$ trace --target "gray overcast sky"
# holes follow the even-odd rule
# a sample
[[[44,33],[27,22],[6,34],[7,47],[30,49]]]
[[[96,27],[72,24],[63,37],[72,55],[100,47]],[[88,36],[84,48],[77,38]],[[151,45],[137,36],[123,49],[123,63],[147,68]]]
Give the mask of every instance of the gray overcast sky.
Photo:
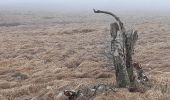
[[[32,8],[37,9],[46,9],[71,10],[89,10],[93,8],[102,9],[106,9],[123,10],[135,10],[159,11],[170,11],[170,0],[1,0],[0,2],[0,6],[1,10],[3,7],[4,9],[11,8],[15,8],[24,9],[24,8],[28,9]]]

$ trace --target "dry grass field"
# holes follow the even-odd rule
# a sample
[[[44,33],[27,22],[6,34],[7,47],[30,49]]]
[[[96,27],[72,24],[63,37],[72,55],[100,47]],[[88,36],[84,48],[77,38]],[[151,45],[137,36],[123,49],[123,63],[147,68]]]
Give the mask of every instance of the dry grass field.
[[[32,100],[51,100],[57,100],[58,93],[64,90],[75,90],[84,87],[92,86],[100,83],[109,84],[115,84],[115,75],[110,53],[110,43],[111,39],[109,31],[110,23],[114,21],[112,17],[100,14],[93,14],[93,12],[73,13],[46,12],[38,11],[33,12],[31,11],[4,11],[0,11],[0,100]],[[170,15],[167,13],[147,13],[137,14],[133,13],[129,14],[123,13],[117,13],[125,24],[128,29],[134,28],[134,29],[138,30],[139,38],[135,47],[135,51],[134,60],[139,62],[143,67],[152,84],[152,88],[147,90],[145,93],[131,93],[126,89],[119,89],[114,93],[112,92],[99,94],[93,97],[92,100],[170,100],[170,26]]]

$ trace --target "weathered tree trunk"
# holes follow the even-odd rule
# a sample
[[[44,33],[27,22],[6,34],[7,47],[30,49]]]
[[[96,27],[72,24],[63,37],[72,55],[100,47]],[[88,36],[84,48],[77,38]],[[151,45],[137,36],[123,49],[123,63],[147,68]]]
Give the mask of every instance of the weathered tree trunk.
[[[125,35],[126,35],[125,41],[126,55],[126,66],[129,77],[129,78],[131,84],[130,85],[134,87],[136,87],[135,84],[135,76],[133,71],[134,67],[133,69],[132,55],[134,54],[134,46],[138,38],[137,31],[132,30],[128,30],[130,31],[127,31]]]
[[[125,51],[125,36],[124,32],[120,31],[119,27],[117,23],[113,23],[111,24],[110,25],[110,33],[112,38],[111,45],[111,49],[113,57],[113,63],[115,67],[116,81],[118,86],[121,87],[127,87],[130,83],[129,77],[126,69],[125,55],[124,57]]]
[[[132,57],[132,56],[134,49],[134,45],[138,37],[137,34],[137,32],[132,30],[130,31],[126,31],[124,27],[122,22],[120,21],[119,17],[118,17],[114,14],[110,12],[97,10],[98,11],[94,10],[95,13],[103,13],[108,14],[112,16],[116,19],[117,23],[112,23],[110,26],[110,31],[112,39],[111,44],[111,49],[113,57],[113,61],[115,68],[116,77],[117,85],[120,87],[126,87],[130,85],[133,86],[135,86],[135,78],[133,70]]]
[[[115,39],[111,41],[113,42],[111,42],[112,46],[111,44],[112,50],[111,48],[113,57],[113,61],[115,68],[116,77],[117,85],[120,87],[126,87],[128,86],[130,82],[128,76],[128,74],[126,68],[125,55],[124,57],[125,51],[124,46],[125,46],[124,42],[125,40],[124,35],[125,37],[125,34],[120,32],[121,31],[118,31]]]

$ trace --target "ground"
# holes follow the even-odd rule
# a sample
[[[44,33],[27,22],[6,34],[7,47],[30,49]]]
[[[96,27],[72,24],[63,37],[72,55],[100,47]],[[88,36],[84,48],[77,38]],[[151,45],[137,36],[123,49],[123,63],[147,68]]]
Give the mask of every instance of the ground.
[[[95,14],[92,12],[86,12],[82,13],[76,12],[75,13],[32,11],[8,11],[4,10],[0,12],[0,100],[23,100],[27,98],[40,97],[45,100],[53,100],[58,94],[60,92],[66,89],[75,89],[82,85],[88,86],[101,83],[108,84],[115,84],[115,75],[110,53],[110,43],[111,39],[109,31],[110,24],[114,21],[112,17],[101,14]],[[97,100],[170,100],[170,21],[170,16],[166,13],[131,13],[127,14],[127,12],[117,14],[124,23],[127,29],[132,29],[138,30],[139,38],[135,47],[135,52],[133,59],[141,64],[152,84],[152,88],[147,90],[145,93],[129,93],[127,89],[118,89],[117,92],[97,95],[92,99]]]

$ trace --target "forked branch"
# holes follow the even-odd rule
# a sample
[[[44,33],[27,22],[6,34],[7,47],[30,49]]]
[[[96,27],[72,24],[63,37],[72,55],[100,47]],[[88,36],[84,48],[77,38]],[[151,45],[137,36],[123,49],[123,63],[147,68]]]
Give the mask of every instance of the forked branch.
[[[119,18],[120,17],[118,17],[114,14],[110,12],[106,11],[97,10],[93,9],[94,13],[102,13],[110,15],[114,17],[118,23],[119,29],[121,31],[123,31],[125,29],[123,25],[123,24]]]

